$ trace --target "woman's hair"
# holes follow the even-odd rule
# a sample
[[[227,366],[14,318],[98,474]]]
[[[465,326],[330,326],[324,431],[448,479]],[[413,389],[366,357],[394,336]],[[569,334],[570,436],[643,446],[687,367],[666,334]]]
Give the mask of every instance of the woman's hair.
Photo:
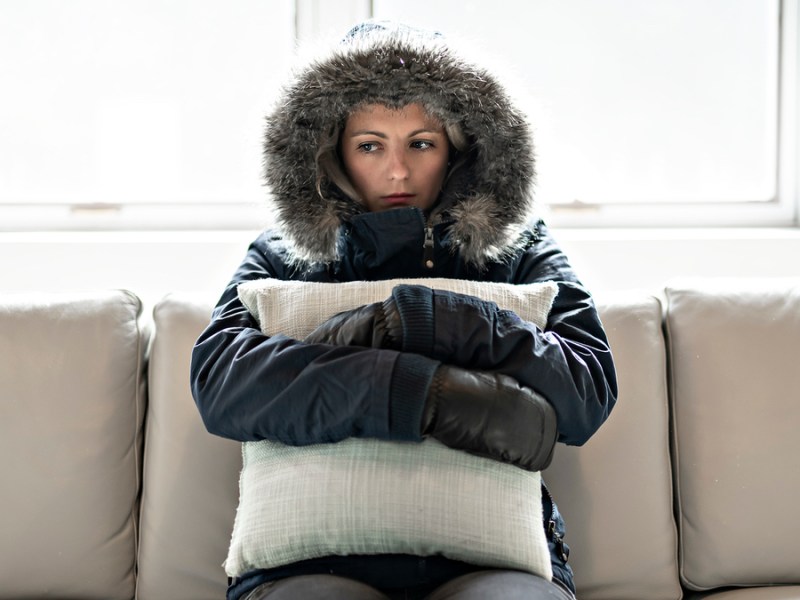
[[[362,202],[345,171],[339,150],[341,135],[345,126],[343,122],[333,125],[321,139],[315,158],[316,162],[316,189],[320,197],[326,197],[325,189],[328,182],[336,186],[342,193],[355,202]],[[456,122],[442,124],[450,146],[450,153],[447,172],[444,179],[443,190],[447,187],[448,182],[466,163],[470,148],[470,142],[462,127]]]

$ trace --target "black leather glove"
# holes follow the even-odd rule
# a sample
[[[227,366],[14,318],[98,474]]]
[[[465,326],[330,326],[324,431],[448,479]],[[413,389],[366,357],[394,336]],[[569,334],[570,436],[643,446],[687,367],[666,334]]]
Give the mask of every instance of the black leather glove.
[[[422,435],[432,437],[449,447],[517,466],[530,471],[540,471],[550,464],[557,435],[557,418],[554,410],[548,402],[530,389],[522,386],[512,377],[501,374],[467,370],[442,364],[436,371],[426,399],[422,423]]]
[[[338,313],[320,325],[303,340],[308,343],[324,343],[345,346],[358,346],[402,350],[402,323],[394,300],[391,295],[385,301],[366,305],[351,310]]]

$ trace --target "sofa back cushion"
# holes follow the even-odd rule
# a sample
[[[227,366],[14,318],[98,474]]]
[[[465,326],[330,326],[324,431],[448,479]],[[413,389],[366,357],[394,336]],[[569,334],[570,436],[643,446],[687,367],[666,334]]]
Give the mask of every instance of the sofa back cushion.
[[[0,483],[2,490],[0,525],[0,598],[31,598],[35,597],[133,599],[135,587],[136,525],[142,422],[145,335],[139,325],[140,300],[128,292],[113,291],[100,293],[0,295]]]
[[[571,547],[571,561],[580,600],[674,600],[682,597],[678,577],[676,529],[673,515],[669,436],[668,398],[661,304],[657,299],[634,291],[606,296],[598,305],[608,335],[618,374],[620,392],[618,401],[608,420],[584,447],[557,446],[553,463],[543,475],[567,523],[566,541]]]
[[[209,435],[203,424],[189,389],[189,370],[191,351],[195,341],[210,320],[212,305],[197,297],[172,295],[159,302],[154,310],[155,333],[151,351],[149,373],[149,405],[146,429],[139,566],[138,600],[189,598],[196,600],[218,600],[225,595],[226,577],[222,564],[226,557],[238,499],[238,476],[241,469],[241,444]]]
[[[800,281],[776,281],[718,280],[709,282],[689,281],[666,288],[668,303],[667,327],[672,374],[676,484],[681,545],[681,573],[686,586],[699,590],[720,586],[743,586],[776,583],[800,583],[800,522],[797,509],[800,496],[800,437],[798,433],[800,413]]]

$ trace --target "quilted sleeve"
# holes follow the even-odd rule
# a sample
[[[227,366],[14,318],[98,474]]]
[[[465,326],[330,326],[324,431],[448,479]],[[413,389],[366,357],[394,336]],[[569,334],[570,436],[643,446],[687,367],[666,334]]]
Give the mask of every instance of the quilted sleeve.
[[[469,296],[415,286],[399,286],[393,295],[403,320],[404,350],[419,352],[436,360],[465,368],[506,373],[545,397],[553,406],[558,417],[559,441],[573,445],[583,445],[607,418],[616,401],[617,383],[612,355],[592,297],[579,282],[563,253],[542,227],[539,235],[517,264],[517,283],[531,283],[539,281],[555,281],[559,289],[544,329],[521,319],[513,312],[500,309],[493,303]]]
[[[283,275],[267,244],[261,239],[255,242],[213,312],[211,321],[194,346],[191,359],[191,389],[204,423],[211,433],[240,441],[268,439],[294,445],[338,441],[350,437],[368,437],[403,440],[420,440],[420,422],[426,392],[439,361],[424,356],[387,350],[304,343],[282,335],[266,336],[238,298],[236,288],[241,281]]]

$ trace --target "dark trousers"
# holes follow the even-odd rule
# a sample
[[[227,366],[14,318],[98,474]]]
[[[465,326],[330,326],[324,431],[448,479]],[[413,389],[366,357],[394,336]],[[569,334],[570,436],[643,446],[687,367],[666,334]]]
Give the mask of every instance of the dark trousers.
[[[551,583],[537,576],[516,571],[502,571],[495,570],[474,572],[454,579],[434,589],[379,590],[358,581],[333,575],[305,575],[269,582],[258,587],[248,594],[243,600],[455,600],[489,600],[493,599],[512,600],[575,600],[573,594],[555,581]]]

